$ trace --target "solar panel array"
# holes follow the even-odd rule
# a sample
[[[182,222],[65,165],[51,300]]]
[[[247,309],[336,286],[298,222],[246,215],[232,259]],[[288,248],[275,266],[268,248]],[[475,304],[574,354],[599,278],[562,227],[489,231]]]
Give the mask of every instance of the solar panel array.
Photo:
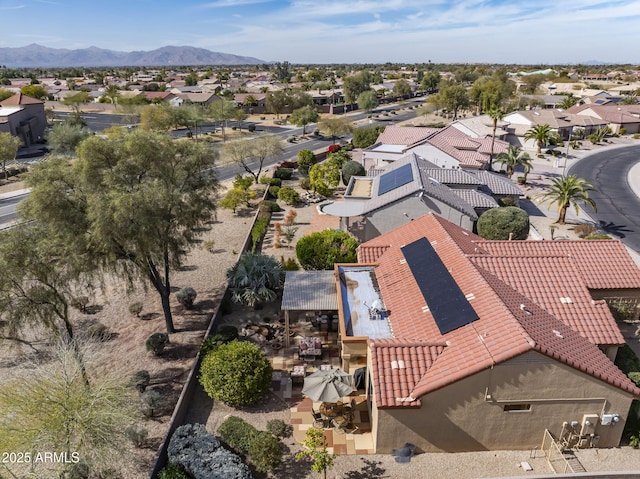
[[[414,180],[411,164],[405,164],[405,165],[385,173],[380,176],[378,187],[378,194],[379,196],[387,193]]]
[[[479,319],[477,314],[442,261],[429,241],[425,237],[416,241],[400,248],[403,254],[415,280],[438,327],[441,334],[445,334]]]

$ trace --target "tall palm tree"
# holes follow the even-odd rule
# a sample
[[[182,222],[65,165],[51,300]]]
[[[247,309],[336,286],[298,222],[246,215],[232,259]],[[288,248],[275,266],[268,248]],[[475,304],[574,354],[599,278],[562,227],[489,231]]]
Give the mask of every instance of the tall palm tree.
[[[509,145],[507,152],[500,153],[496,158],[496,160],[506,166],[507,177],[511,178],[517,166],[523,166],[524,170],[524,181],[526,184],[526,177],[529,171],[532,169],[531,158],[528,153],[522,152],[520,148],[513,145]]]
[[[487,113],[493,122],[492,138],[488,168],[491,171],[493,167],[494,147],[495,143],[495,139],[498,122],[504,117],[504,113],[499,107],[495,106],[487,111]]]
[[[559,217],[556,223],[561,224],[565,224],[567,210],[572,203],[575,208],[576,214],[579,214],[579,204],[588,204],[597,212],[596,204],[589,196],[589,191],[595,191],[594,186],[582,178],[578,178],[574,175],[569,176],[564,176],[560,178],[554,178],[552,184],[547,187],[547,191],[539,196],[542,199],[547,199],[551,200],[550,205],[557,203],[559,213]]]
[[[526,140],[535,140],[537,145],[537,153],[540,154],[543,146],[547,143],[551,136],[551,127],[546,124],[542,125],[536,125],[531,128],[525,133],[524,138]]]

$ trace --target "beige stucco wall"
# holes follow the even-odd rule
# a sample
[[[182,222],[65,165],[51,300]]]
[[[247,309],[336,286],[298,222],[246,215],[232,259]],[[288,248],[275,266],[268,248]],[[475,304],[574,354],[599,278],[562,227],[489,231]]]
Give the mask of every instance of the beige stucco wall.
[[[531,352],[422,397],[422,406],[418,409],[379,409],[372,403],[373,431],[377,453],[387,453],[407,442],[415,443],[421,451],[443,452],[515,449],[527,449],[540,445],[546,427],[555,435],[561,435],[563,422],[582,421],[583,415],[592,414],[599,416],[603,413],[618,413],[621,420],[614,426],[603,426],[597,423],[595,434],[599,435],[599,447],[618,447],[632,396],[608,384],[535,352]],[[504,404],[531,403],[530,411],[504,412]]]

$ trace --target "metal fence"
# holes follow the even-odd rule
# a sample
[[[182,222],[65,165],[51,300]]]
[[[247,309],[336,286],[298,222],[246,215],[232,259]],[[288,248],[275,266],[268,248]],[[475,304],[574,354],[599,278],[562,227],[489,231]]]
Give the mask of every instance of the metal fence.
[[[545,455],[549,464],[555,473],[569,473],[581,472],[574,469],[568,461],[563,452],[563,450],[549,431],[546,428],[545,431],[541,448]]]

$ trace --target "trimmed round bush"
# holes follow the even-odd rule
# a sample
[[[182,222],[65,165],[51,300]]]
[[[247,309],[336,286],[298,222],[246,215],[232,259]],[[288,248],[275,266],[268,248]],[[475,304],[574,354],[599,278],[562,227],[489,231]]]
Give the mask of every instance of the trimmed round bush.
[[[186,287],[176,292],[176,297],[179,303],[187,309],[192,309],[195,300],[197,296],[196,290],[190,287]]]
[[[282,185],[282,179],[278,178],[271,178],[269,182],[269,185],[272,186],[276,186],[281,187]]]
[[[219,400],[230,406],[241,406],[253,404],[261,399],[270,386],[272,377],[272,368],[269,361],[263,354],[258,346],[248,342],[232,341],[209,352],[202,361],[199,380],[208,395],[214,399]]]
[[[96,323],[92,325],[87,329],[87,336],[92,339],[96,341],[107,341],[110,336],[108,332],[107,328],[104,324],[100,323]]]
[[[332,270],[335,263],[353,263],[357,262],[356,249],[358,245],[357,240],[344,231],[326,230],[306,235],[299,239],[296,245],[296,256],[301,266],[306,270]]]
[[[148,337],[146,341],[146,349],[152,353],[157,356],[161,355],[166,345],[169,344],[169,336],[165,333],[154,333]]]
[[[259,205],[259,209],[260,211],[273,212],[279,212],[281,209],[279,205],[274,201],[266,200],[262,200]]]
[[[298,192],[292,188],[288,187],[283,187],[278,191],[277,195],[278,199],[285,202],[286,204],[291,205],[297,204],[300,200],[300,196]]]
[[[134,302],[129,305],[128,309],[131,314],[136,316],[138,318],[143,309],[143,303],[141,302]]]
[[[139,370],[133,374],[130,381],[130,385],[134,387],[140,393],[144,393],[150,382],[150,373],[145,370]]]
[[[293,171],[292,168],[279,168],[274,172],[273,176],[274,178],[278,178],[282,180],[287,180],[291,179]]]
[[[512,240],[524,240],[528,237],[529,231],[529,218],[527,213],[522,209],[515,207],[503,207],[491,209],[482,214],[478,220],[477,225],[478,234],[483,238],[489,240],[506,240],[510,239],[510,234]]]
[[[344,185],[348,185],[349,181],[352,176],[364,176],[366,173],[364,166],[358,162],[354,160],[349,160],[343,165],[342,170],[342,180]]]
[[[249,460],[258,472],[266,473],[273,470],[279,466],[282,461],[283,450],[280,441],[269,432],[264,431],[260,431],[252,437],[249,445],[248,452]]]
[[[246,454],[249,450],[249,448],[254,436],[258,435],[258,430],[252,425],[237,416],[230,416],[222,422],[216,431],[228,445],[236,451],[242,454]]]
[[[266,429],[268,431],[275,436],[280,438],[288,436],[290,433],[290,428],[288,424],[284,421],[280,419],[272,419],[267,422]]]
[[[270,186],[268,189],[270,196],[274,198],[278,198],[278,195],[281,188],[280,186],[272,185],[274,186]]]

